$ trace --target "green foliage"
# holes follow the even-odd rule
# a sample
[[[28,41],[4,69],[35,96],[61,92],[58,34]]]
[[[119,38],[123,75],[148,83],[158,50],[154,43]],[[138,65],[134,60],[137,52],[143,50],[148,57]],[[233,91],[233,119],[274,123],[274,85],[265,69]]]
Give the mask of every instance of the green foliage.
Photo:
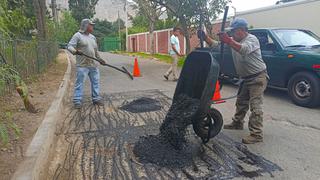
[[[116,20],[118,21],[111,22],[104,20],[95,19],[94,22],[95,22],[93,35],[97,38],[98,44],[101,44],[103,38],[112,36],[113,37],[119,37],[119,24],[120,26],[120,35],[122,50],[125,46],[125,34],[124,30],[125,26],[125,22],[121,19]]]
[[[93,21],[95,22],[93,36],[94,34],[98,41],[102,40],[103,38],[117,32],[119,31],[115,29],[117,28],[112,25],[114,24],[106,20],[102,20],[96,19]]]
[[[178,21],[176,19],[170,18],[168,18],[164,20],[158,20],[156,23],[155,30],[167,29],[172,28],[178,25]]]
[[[0,139],[3,144],[7,144],[9,140],[9,136],[8,132],[7,125],[0,121]]]
[[[18,38],[30,36],[28,31],[34,28],[35,22],[33,14],[32,1],[18,0],[12,1],[4,0],[0,0],[0,32],[3,36],[10,37],[18,37]]]
[[[130,28],[128,28],[128,34],[134,34],[143,32],[147,32],[148,31],[148,27],[134,26]]]
[[[146,16],[142,15],[143,14],[139,14],[133,18],[132,18],[131,22],[132,20],[132,26],[135,27],[143,27],[148,28],[149,24],[149,22]]]
[[[71,11],[72,16],[80,23],[82,19],[88,18],[92,18],[95,14],[95,7],[98,1],[99,0],[69,0],[69,8]]]
[[[186,39],[186,50],[188,54],[191,49],[190,37],[192,33],[190,31],[191,27],[199,27],[200,21],[200,15],[202,15],[204,23],[209,30],[208,32],[211,32],[211,22],[216,19],[223,10],[227,3],[231,2],[231,0],[183,0],[179,1],[175,0],[149,0],[156,3],[157,3],[165,8],[177,18],[179,19],[179,24],[180,24]]]
[[[149,20],[143,15],[136,15],[132,20],[132,27],[128,29],[128,33],[131,34],[146,32],[150,31],[149,30]],[[167,29],[175,27],[178,23],[178,21],[172,17],[168,17],[167,19],[156,20],[155,25],[155,29],[153,30],[158,30]]]
[[[0,64],[0,84],[4,84],[4,85],[12,83],[12,82],[15,83],[17,79],[20,79],[19,73],[11,66],[7,64]]]
[[[76,20],[74,19],[69,11],[65,11],[64,13],[63,11],[63,16],[61,21],[60,22],[58,26],[56,35],[57,39],[58,42],[62,43],[66,43],[70,40],[73,35],[78,29],[79,26]]]
[[[127,52],[117,51],[112,53],[119,54],[124,54],[134,56],[136,56],[147,59],[156,59],[163,62],[168,63],[172,63],[172,57],[170,55],[164,54],[153,54],[153,55],[148,53],[140,52]],[[181,67],[183,66],[184,62],[186,57],[179,57],[178,66]]]
[[[10,134],[14,135],[15,137],[13,138],[17,139],[21,135],[21,131],[19,127],[13,122],[13,114],[10,112],[5,112],[0,114],[0,143],[3,145],[7,145],[10,139]]]

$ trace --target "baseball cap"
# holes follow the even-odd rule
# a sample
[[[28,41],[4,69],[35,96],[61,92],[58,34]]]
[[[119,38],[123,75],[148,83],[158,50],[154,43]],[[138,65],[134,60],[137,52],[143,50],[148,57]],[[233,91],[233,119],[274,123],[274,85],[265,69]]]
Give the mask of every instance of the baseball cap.
[[[237,19],[233,20],[230,26],[231,27],[226,28],[226,30],[230,30],[228,31],[232,30],[242,27],[248,28],[246,27],[248,27],[248,23],[245,19],[241,18],[235,18]]]
[[[94,25],[95,23],[89,19],[83,19],[81,22],[79,32],[83,32],[82,33],[86,31],[89,24]]]

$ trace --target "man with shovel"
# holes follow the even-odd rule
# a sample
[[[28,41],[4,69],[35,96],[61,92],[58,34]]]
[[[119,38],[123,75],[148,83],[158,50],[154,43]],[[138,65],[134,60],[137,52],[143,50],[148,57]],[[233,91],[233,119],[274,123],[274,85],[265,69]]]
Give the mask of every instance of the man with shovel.
[[[72,54],[76,55],[76,80],[74,88],[74,92],[73,101],[75,109],[80,109],[82,105],[84,83],[86,76],[90,76],[89,77],[91,84],[91,92],[92,100],[94,105],[103,106],[104,104],[102,99],[99,93],[100,85],[99,79],[100,79],[99,69],[97,67],[94,60],[89,58],[83,55],[94,57],[99,60],[100,64],[104,65],[106,62],[100,58],[98,51],[98,47],[95,36],[92,35],[94,23],[88,19],[83,19],[81,22],[80,28],[78,32],[74,34],[72,38],[68,44],[68,49]]]
[[[231,24],[230,33],[232,37],[229,37],[228,33],[222,32],[219,35],[220,41],[231,47],[233,59],[236,71],[240,78],[243,80],[239,90],[236,105],[236,111],[231,124],[224,125],[224,129],[243,130],[244,119],[248,110],[250,109],[251,113],[249,117],[249,125],[250,135],[242,139],[242,142],[246,144],[251,144],[263,141],[263,135],[262,131],[263,125],[263,112],[262,107],[264,90],[266,89],[268,78],[266,65],[262,58],[259,41],[254,35],[248,33],[248,24],[245,19],[237,18]],[[201,38],[205,39],[208,44],[213,44],[214,41],[203,32],[197,34],[204,37]]]

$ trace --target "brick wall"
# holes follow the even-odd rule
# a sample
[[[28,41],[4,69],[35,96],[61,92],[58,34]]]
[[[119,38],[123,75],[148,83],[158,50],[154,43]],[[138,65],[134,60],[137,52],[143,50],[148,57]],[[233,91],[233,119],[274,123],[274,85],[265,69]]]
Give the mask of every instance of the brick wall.
[[[129,35],[128,38],[129,43],[129,47],[128,51],[133,52],[149,52],[151,51],[151,47],[150,36],[148,32],[144,32],[146,33],[133,34]],[[172,29],[166,29],[164,30],[155,31],[154,34],[154,45],[155,53],[165,54],[169,54],[168,53],[171,47],[170,42],[170,38],[172,34]],[[195,30],[194,30],[189,33],[191,33],[190,42],[191,46],[191,50],[195,48],[200,46],[199,40],[196,34]],[[185,49],[185,40],[184,36],[180,35],[179,38],[181,52],[185,54],[186,50]],[[215,23],[212,29],[213,34],[217,34],[220,30],[221,26],[220,22],[216,23]]]

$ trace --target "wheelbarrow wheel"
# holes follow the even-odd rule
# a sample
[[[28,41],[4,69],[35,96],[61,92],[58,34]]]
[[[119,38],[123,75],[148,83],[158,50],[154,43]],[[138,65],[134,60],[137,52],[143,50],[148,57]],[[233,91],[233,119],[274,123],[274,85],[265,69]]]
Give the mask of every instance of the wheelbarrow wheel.
[[[211,138],[215,137],[221,131],[223,124],[223,118],[221,114],[217,109],[211,108],[207,114],[200,116],[197,117],[199,118],[195,118],[193,124],[193,128],[196,134],[202,139],[203,143],[207,143],[210,139]]]

